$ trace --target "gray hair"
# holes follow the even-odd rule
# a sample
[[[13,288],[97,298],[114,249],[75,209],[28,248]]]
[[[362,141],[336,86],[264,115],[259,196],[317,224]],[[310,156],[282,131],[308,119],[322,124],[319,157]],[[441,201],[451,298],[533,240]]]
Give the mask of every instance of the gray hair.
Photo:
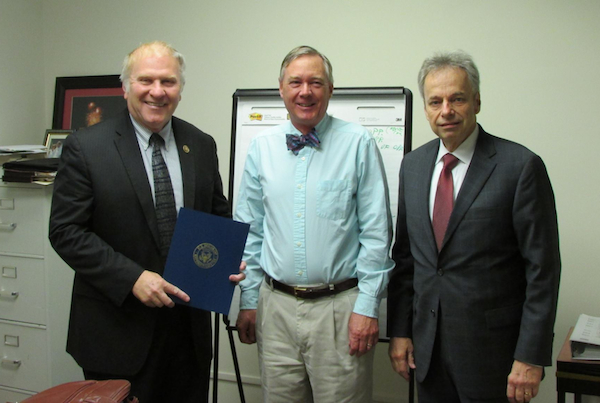
[[[329,84],[333,85],[334,79],[333,81],[332,66],[329,60],[326,56],[315,49],[309,46],[298,46],[290,51],[286,56],[283,61],[281,66],[279,80],[281,82],[284,76],[285,70],[294,60],[302,56],[309,55],[317,55],[322,59],[323,63],[323,67],[328,79]]]
[[[123,61],[123,65],[122,72],[120,76],[120,80],[124,84],[125,92],[129,93],[131,73],[134,64],[139,61],[142,57],[152,55],[157,55],[161,56],[168,55],[173,57],[179,63],[180,88],[182,92],[185,84],[185,61],[183,55],[170,45],[162,41],[154,41],[152,42],[142,44],[128,54]]]
[[[461,68],[466,72],[474,94],[479,93],[480,78],[478,70],[471,56],[463,51],[451,52],[437,53],[424,61],[418,75],[418,82],[420,94],[424,99],[424,83],[427,75],[432,71],[447,68]]]

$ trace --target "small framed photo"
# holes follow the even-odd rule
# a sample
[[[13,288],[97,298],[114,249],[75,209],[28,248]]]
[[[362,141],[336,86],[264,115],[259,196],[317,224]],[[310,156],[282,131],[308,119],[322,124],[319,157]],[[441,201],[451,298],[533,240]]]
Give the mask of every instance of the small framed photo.
[[[90,126],[120,113],[126,108],[126,102],[119,75],[105,75],[101,76],[56,77],[55,98],[52,129],[75,130]]]
[[[64,141],[68,135],[72,133],[75,130],[56,130],[52,129],[50,130],[46,130],[44,141],[44,144],[47,150],[46,155],[47,158],[59,158],[61,154]]]

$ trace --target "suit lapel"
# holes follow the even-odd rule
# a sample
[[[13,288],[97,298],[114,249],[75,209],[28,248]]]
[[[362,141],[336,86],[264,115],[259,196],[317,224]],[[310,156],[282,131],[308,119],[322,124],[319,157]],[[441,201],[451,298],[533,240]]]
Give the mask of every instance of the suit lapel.
[[[195,178],[196,174],[195,161],[193,155],[199,151],[194,149],[194,145],[192,137],[189,132],[184,129],[178,119],[174,117],[172,121],[173,132],[175,137],[181,167],[182,175],[184,198],[184,206],[188,208],[194,208],[195,202],[195,186],[196,182]]]
[[[148,177],[146,171],[142,158],[136,135],[128,113],[127,111],[124,118],[120,120],[116,126],[116,130],[115,145],[121,157],[122,162],[127,172],[133,188],[136,193],[151,232],[157,244],[160,245],[159,235],[154,204]]]
[[[456,200],[450,219],[446,233],[444,243],[445,244],[452,235],[489,178],[497,164],[491,159],[496,152],[492,139],[480,126],[480,130],[472,160]]]
[[[435,160],[437,156],[439,148],[439,139],[432,141],[428,147],[425,157],[419,162],[420,166],[416,169],[420,176],[418,180],[422,185],[418,187],[419,191],[418,198],[417,198],[420,210],[419,215],[428,218],[427,220],[423,220],[423,233],[427,234],[427,241],[437,257],[437,247],[429,213],[429,202],[431,186],[431,182],[435,165]]]

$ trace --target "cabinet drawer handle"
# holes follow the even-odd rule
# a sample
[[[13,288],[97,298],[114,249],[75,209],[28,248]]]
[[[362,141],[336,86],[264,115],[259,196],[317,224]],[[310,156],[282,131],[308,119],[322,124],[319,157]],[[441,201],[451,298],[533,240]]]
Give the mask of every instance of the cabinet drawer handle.
[[[0,223],[0,230],[7,231],[12,231],[16,229],[17,225],[16,223]]]
[[[19,294],[19,292],[14,291],[10,291],[0,290],[0,298],[5,299],[10,299],[15,300],[18,298]]]
[[[0,199],[0,210],[14,210],[14,199]]]
[[[20,360],[4,358],[2,360],[2,366],[10,367],[15,369],[21,366],[21,360]]]

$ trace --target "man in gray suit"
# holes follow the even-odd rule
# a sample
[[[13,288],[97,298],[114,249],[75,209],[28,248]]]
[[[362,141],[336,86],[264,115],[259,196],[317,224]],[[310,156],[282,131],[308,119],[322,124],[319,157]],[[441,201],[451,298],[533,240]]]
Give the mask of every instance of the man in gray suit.
[[[223,194],[214,139],[191,124],[172,116],[180,100],[185,79],[183,56],[165,42],[153,42],[139,46],[126,57],[121,77],[128,109],[118,116],[72,134],[65,141],[54,189],[49,237],[55,250],[75,270],[67,346],[67,350],[82,368],[86,379],[124,378],[132,383],[131,393],[145,403],[180,402],[207,402],[212,351],[210,312],[174,304],[170,295],[189,301],[188,295],[162,278],[171,236],[161,229],[164,216],[155,204],[169,204],[172,224],[181,206],[225,217],[231,217],[229,205]],[[173,203],[157,203],[168,193]],[[167,175],[159,175],[165,170],[153,161],[161,161],[168,171]],[[233,281],[240,281],[244,276],[240,274],[229,277]],[[171,184],[171,191],[164,190],[165,179]]]
[[[396,242],[393,248],[393,258],[396,264],[389,287],[388,312],[388,333],[391,338],[389,352],[394,370],[408,379],[410,368],[415,369],[420,402],[528,402],[537,394],[544,367],[551,365],[553,333],[559,287],[560,261],[557,221],[553,191],[544,164],[539,157],[521,145],[487,134],[475,120],[480,109],[479,74],[471,57],[462,52],[435,55],[424,62],[419,75],[419,88],[424,100],[425,113],[432,129],[439,137],[405,156],[400,173]],[[449,195],[449,207],[445,219],[439,199],[445,194]],[[446,159],[454,161],[444,169]]]

